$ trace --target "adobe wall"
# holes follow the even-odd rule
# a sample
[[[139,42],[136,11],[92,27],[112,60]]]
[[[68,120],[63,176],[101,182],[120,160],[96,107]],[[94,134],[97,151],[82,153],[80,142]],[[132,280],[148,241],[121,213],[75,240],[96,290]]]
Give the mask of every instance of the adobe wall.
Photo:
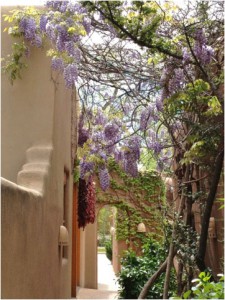
[[[96,289],[98,288],[97,267],[97,220],[92,224],[88,224],[85,228],[84,230],[80,228],[80,283],[80,287],[92,289]]]
[[[2,75],[2,177],[2,199],[1,220],[2,255],[1,284],[2,298],[18,298],[23,299],[28,298],[32,299],[37,298],[71,298],[71,238],[72,198],[73,180],[71,172],[71,103],[75,101],[76,96],[65,88],[61,77],[51,73],[50,62],[43,49],[32,49],[27,69],[22,72],[22,79],[17,79],[12,87],[6,75]],[[59,230],[61,225],[66,225],[69,235],[69,247],[65,247],[62,259],[59,244]],[[10,52],[10,39],[6,33],[2,33],[2,57]],[[6,14],[7,8],[2,8],[2,14]]]
[[[1,105],[2,113],[1,118],[2,154],[1,171],[2,176],[16,183],[17,174],[22,167],[25,157],[25,151],[32,146],[34,141],[39,141],[43,143],[49,143],[52,139],[53,122],[54,92],[54,86],[51,78],[50,59],[46,57],[44,49],[32,49],[30,57],[26,62],[29,66],[21,72],[22,80],[18,79],[11,85],[7,75],[3,74],[1,84],[2,85],[1,94],[2,103]],[[7,32],[3,32],[4,28],[9,25],[4,22],[2,17],[1,51],[2,51],[1,57],[5,57],[12,52],[11,47],[12,41],[9,37]],[[14,8],[1,7],[1,14],[3,15]]]

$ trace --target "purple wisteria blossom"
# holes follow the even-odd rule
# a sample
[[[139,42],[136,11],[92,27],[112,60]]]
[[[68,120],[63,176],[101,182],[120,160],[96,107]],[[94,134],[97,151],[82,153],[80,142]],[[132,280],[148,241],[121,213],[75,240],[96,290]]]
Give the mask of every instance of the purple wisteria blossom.
[[[93,173],[94,169],[94,163],[92,162],[87,162],[85,159],[81,161],[80,164],[80,178],[83,179],[84,179],[87,174],[88,172],[89,174],[89,176]]]
[[[138,175],[138,171],[137,162],[127,159],[125,159],[124,162],[124,168],[125,172],[133,177],[137,177]]]
[[[33,40],[35,38],[36,34],[36,23],[34,18],[23,17],[19,23],[20,31],[24,33],[25,39],[29,40]]]
[[[87,129],[83,128],[82,127],[79,131],[78,141],[78,145],[82,147],[87,140],[88,140],[89,136],[89,131]]]
[[[80,62],[81,58],[81,51],[77,48],[74,49],[73,58],[77,61],[75,62]]]
[[[146,139],[146,143],[148,148],[149,149],[153,151],[155,155],[159,155],[160,154],[162,149],[163,149],[163,145],[161,141],[160,142],[160,137],[157,137],[156,132],[151,129],[150,128],[147,132],[148,135]],[[161,133],[161,138],[163,137]]]
[[[24,17],[20,20],[19,25],[20,31],[23,33],[26,40],[30,41],[32,46],[41,47],[42,45],[42,38],[37,32],[38,27],[37,27],[35,19],[31,17]]]
[[[105,191],[109,188],[110,184],[110,180],[108,171],[106,167],[102,167],[100,168],[99,169],[99,173],[100,185],[103,191]]]
[[[67,65],[64,70],[64,77],[67,89],[68,88],[72,88],[75,84],[76,79],[77,81],[78,73],[77,66],[73,63],[68,65]]]
[[[186,64],[190,62],[190,55],[187,48],[185,46],[182,50],[183,58],[183,63]]]
[[[92,29],[91,28],[91,21],[88,19],[84,17],[83,22],[82,20],[82,24],[85,29],[85,30],[87,33],[88,35],[90,33]]]
[[[35,38],[31,41],[31,45],[35,46],[39,48],[42,46],[42,40],[41,36],[40,36],[36,34],[34,37]]]
[[[39,24],[40,28],[40,31],[45,32],[46,32],[46,26],[48,21],[48,17],[45,15],[41,15],[40,20],[40,26]]]
[[[64,63],[62,59],[62,58],[57,57],[53,57],[52,59],[51,66],[53,70],[56,70],[63,71],[64,67]]]
[[[115,149],[114,153],[114,157],[116,161],[117,162],[121,162],[124,158],[124,153],[121,151],[117,149]]]
[[[57,10],[60,10],[60,7],[64,5],[68,4],[68,1],[46,1],[46,7]]]
[[[114,123],[110,123],[106,124],[105,129],[104,127],[104,131],[105,139],[108,141],[115,141],[115,140],[118,135],[120,130],[119,126],[116,123],[112,122]]]
[[[97,125],[105,125],[107,121],[107,119],[103,113],[100,109],[98,109],[95,117],[94,124]]]
[[[105,161],[107,160],[107,156],[105,152],[102,150],[101,149],[98,153],[101,158]]]
[[[84,128],[84,116],[85,115],[81,114],[79,119],[78,128],[78,145],[81,147],[83,147],[84,143],[87,141],[90,136],[89,130]]]
[[[56,37],[55,28],[53,24],[49,22],[46,24],[46,33],[49,39],[53,42],[55,41]]]
[[[174,70],[174,74],[172,78],[172,79],[169,80],[169,84],[168,88],[170,93],[173,94],[175,92],[176,92],[181,89],[184,85],[184,74],[183,69],[179,68],[178,68]]]
[[[146,107],[142,110],[140,118],[140,128],[142,131],[146,130],[149,124],[152,120],[155,120],[156,114],[155,116],[154,106],[151,104],[149,104],[148,107]]]
[[[109,155],[113,155],[115,151],[116,147],[116,145],[114,144],[109,144],[106,146],[106,150]]]
[[[92,136],[93,143],[94,141],[96,144],[99,143],[101,144],[102,143],[104,139],[104,135],[103,132],[100,131],[94,132]]]
[[[156,108],[158,112],[161,112],[163,109],[163,102],[166,97],[165,88],[163,88],[160,92],[159,96],[156,98]]]
[[[214,50],[209,46],[205,43],[207,43],[206,37],[204,33],[203,29],[198,29],[196,32],[195,39],[196,37],[195,43],[193,48],[194,52],[195,55],[200,62],[204,65],[209,64],[214,54]]]
[[[73,56],[75,53],[75,49],[74,42],[72,41],[67,41],[69,42],[65,42],[65,49],[69,55]]]
[[[138,175],[138,171],[137,162],[140,158],[140,138],[137,136],[131,136],[126,145],[126,149],[124,152],[124,168],[125,172],[129,174],[134,177],[135,177]]]

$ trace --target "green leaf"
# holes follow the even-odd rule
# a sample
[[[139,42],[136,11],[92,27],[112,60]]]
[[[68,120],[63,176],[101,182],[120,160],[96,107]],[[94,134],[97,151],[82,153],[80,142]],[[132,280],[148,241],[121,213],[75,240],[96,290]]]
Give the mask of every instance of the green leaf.
[[[220,103],[217,97],[216,96],[212,96],[214,97],[211,97],[207,104],[209,108],[205,114],[206,115],[217,115],[221,113],[222,113],[222,108]]]
[[[73,27],[69,27],[67,31],[68,31],[68,33],[72,34],[76,32],[76,29]]]
[[[192,290],[190,290],[186,291],[183,295],[183,298],[186,299],[188,299],[189,295],[190,297],[191,291]]]

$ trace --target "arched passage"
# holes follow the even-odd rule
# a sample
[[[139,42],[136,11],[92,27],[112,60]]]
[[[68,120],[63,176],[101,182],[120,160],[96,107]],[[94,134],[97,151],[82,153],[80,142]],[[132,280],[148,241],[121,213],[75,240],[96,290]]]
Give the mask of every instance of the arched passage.
[[[116,272],[119,271],[119,265],[121,249],[126,249],[134,245],[133,241],[140,239],[140,235],[137,231],[138,224],[141,222],[145,223],[147,231],[152,233],[152,235],[160,236],[159,208],[165,200],[164,197],[164,185],[159,175],[155,172],[141,175],[134,180],[130,177],[121,172],[120,168],[116,169],[114,165],[114,169],[110,172],[111,182],[111,186],[105,192],[101,190],[98,178],[95,178],[97,199],[96,208],[96,216],[97,216],[101,208],[106,205],[116,206],[122,213],[116,229],[117,231],[117,250],[115,250],[113,265]],[[80,247],[80,286],[86,288],[98,289],[97,262],[97,246],[98,234],[97,217],[95,223],[86,225],[85,230],[81,230]],[[126,231],[121,230],[120,225],[127,226]],[[124,225],[124,220],[130,220],[132,217],[132,222],[128,222]]]

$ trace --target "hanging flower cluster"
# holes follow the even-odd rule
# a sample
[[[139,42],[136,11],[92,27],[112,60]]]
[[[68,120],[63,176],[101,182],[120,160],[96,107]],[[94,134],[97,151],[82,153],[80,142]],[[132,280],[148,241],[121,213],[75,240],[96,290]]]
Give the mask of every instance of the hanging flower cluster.
[[[25,47],[15,47],[13,51],[18,52],[18,49],[23,51],[24,56],[28,57],[30,52],[30,46],[43,47],[46,38],[51,42],[52,49],[47,52],[47,55],[52,57],[52,61],[51,65],[53,70],[62,72],[65,82],[66,88],[73,88],[78,78],[78,68],[77,66],[81,58],[81,54],[79,48],[79,44],[84,36],[91,32],[91,26],[90,19],[87,17],[85,8],[80,4],[76,2],[64,1],[46,1],[46,10],[42,13],[31,7],[26,7],[13,13],[12,16],[6,16],[5,21],[13,22],[13,26],[9,28],[9,34],[15,37],[24,37]],[[21,68],[25,65],[20,62],[15,60],[15,67]],[[11,75],[11,79],[13,82],[15,76]],[[20,58],[23,58],[20,52]]]
[[[94,173],[98,174],[100,185],[103,191],[106,191],[110,185],[110,178],[107,165],[108,163],[108,159],[113,157],[118,164],[131,176],[134,177],[138,176],[138,163],[140,156],[141,138],[137,135],[129,135],[125,136],[126,132],[124,131],[124,127],[118,117],[108,117],[99,109],[97,109],[96,113],[89,114],[88,112],[80,117],[78,141],[85,140],[85,143],[79,141],[81,155],[80,166],[80,178],[88,180]],[[87,122],[92,124],[91,129],[88,130],[85,126],[84,118],[88,118]],[[88,132],[88,139],[83,139],[84,133]]]
[[[214,54],[214,52],[213,48],[207,45],[207,40],[204,32],[203,29],[198,29],[197,31],[196,29],[195,40],[194,49],[194,53],[198,60],[204,65],[209,64]]]

